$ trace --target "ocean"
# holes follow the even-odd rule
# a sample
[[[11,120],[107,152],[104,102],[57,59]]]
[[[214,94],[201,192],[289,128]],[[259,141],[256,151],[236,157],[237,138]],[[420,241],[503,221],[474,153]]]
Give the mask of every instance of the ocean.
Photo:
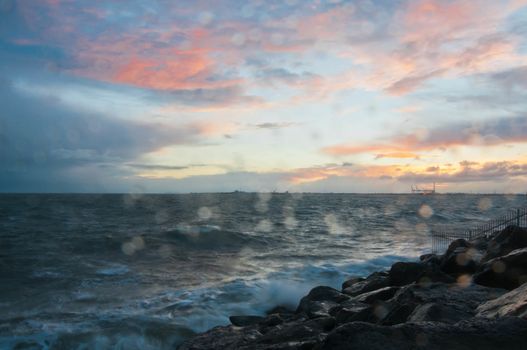
[[[295,308],[300,298],[316,285],[327,285],[339,288],[344,278],[389,268],[394,261],[413,260],[430,250],[429,231],[445,228],[464,230],[515,207],[524,207],[527,201],[524,195],[474,195],[452,194],[421,195],[371,194],[235,193],[213,194],[0,194],[0,349],[172,349],[196,332],[229,323],[228,316],[236,314],[264,315],[266,310],[278,305]]]

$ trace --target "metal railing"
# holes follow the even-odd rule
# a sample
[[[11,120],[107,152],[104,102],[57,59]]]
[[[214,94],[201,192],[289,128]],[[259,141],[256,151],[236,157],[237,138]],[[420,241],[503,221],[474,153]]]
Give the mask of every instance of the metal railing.
[[[495,232],[503,230],[506,227],[510,225],[514,225],[522,227],[527,227],[527,208],[518,208],[511,210],[507,213],[499,218],[493,219],[472,229],[463,232],[441,231],[431,233],[432,247],[432,252],[437,253],[446,250],[451,242],[457,239],[464,238],[462,239],[469,240],[484,236],[488,237]]]

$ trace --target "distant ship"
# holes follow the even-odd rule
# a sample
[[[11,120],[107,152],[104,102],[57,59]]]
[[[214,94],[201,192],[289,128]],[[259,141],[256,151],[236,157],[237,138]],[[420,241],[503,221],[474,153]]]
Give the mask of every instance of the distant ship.
[[[411,186],[411,190],[413,194],[420,194],[424,195],[435,194],[436,192],[435,185],[435,181],[433,184],[433,188],[431,189],[422,189],[417,186]]]

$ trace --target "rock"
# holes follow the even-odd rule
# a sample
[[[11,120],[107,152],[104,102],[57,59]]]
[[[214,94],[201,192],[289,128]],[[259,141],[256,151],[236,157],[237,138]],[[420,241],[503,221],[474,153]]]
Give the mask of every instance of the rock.
[[[384,301],[392,298],[399,289],[399,287],[384,287],[384,288],[361,294],[353,299],[354,300],[363,303],[369,304],[373,304],[375,301],[382,300]]]
[[[235,349],[241,348],[241,346],[251,342],[262,336],[261,333],[254,329],[248,328],[242,328],[231,326],[224,327],[218,326],[220,327],[215,327],[208,331],[200,334],[188,340],[178,347],[179,350],[190,350]]]
[[[396,302],[390,302],[378,305],[374,312],[376,316],[376,323],[384,325],[394,325],[406,322],[409,317],[414,310],[416,306],[413,304],[400,304]]]
[[[238,316],[230,316],[229,319],[230,321],[234,326],[243,327],[260,323],[260,322],[264,321],[265,318],[260,316],[248,315],[242,315]]]
[[[527,248],[523,248],[515,250],[504,256],[492,259],[481,266],[477,274],[474,275],[473,279],[475,283],[486,286],[492,287],[509,289],[510,290],[516,288],[527,281]]]
[[[358,301],[351,300],[343,303],[339,306],[335,313],[335,317],[337,324],[356,321],[369,321],[372,317],[372,306]]]
[[[263,333],[253,326],[249,326],[243,328],[231,326],[221,327],[216,327],[189,340],[183,344],[177,349],[184,350],[207,350],[218,349],[239,350],[243,349],[248,350],[279,349],[312,349],[313,346],[321,342],[327,333],[333,329],[335,325],[335,319],[331,317],[312,319],[311,320],[301,319],[267,328]]]
[[[498,234],[489,241],[486,253],[481,260],[485,262],[497,257],[506,255],[514,250],[527,247],[527,229],[516,226],[508,226]]]
[[[383,350],[416,349],[425,348],[429,350],[444,349],[459,350],[478,349],[482,350],[491,349],[509,349],[518,350],[527,348],[527,321],[519,318],[509,317],[496,320],[482,319],[472,319],[454,324],[438,323],[424,323],[418,324],[410,323],[393,326],[383,326],[360,322],[347,323],[336,328],[328,334],[321,344],[315,346],[315,350],[343,350],[347,349],[362,350]]]
[[[365,280],[365,278],[363,277],[353,277],[345,281],[342,285],[342,290],[343,290],[359,282],[361,282]]]
[[[326,286],[319,286],[312,289],[306,296],[302,298],[301,305],[303,301],[330,301],[338,303],[351,299],[349,297],[343,294],[337,290],[333,288]]]
[[[419,258],[422,263],[429,264],[434,264],[439,265],[441,261],[441,256],[434,254],[423,254],[425,255],[421,255]]]
[[[456,282],[455,278],[445,273],[440,270],[439,265],[427,265],[426,271],[417,279],[416,283],[425,286],[435,282],[447,283],[447,284]]]
[[[312,340],[319,340],[325,335],[324,333],[333,329],[335,325],[335,319],[332,317],[325,317],[301,322],[295,322],[282,325],[276,327],[261,337],[256,340],[256,343],[272,344],[288,342]]]
[[[519,287],[493,300],[491,300],[481,305],[477,309],[477,316],[482,317],[492,318],[510,316],[515,316],[527,319],[527,282]]]
[[[272,315],[268,315],[260,324],[265,327],[271,327],[284,323],[284,319],[278,314],[270,314]]]
[[[419,279],[424,272],[427,268],[424,263],[410,262],[398,262],[393,264],[389,272],[390,284],[394,286],[400,286],[412,283]]]
[[[387,315],[378,321],[382,324],[396,324],[406,322],[409,317],[416,311],[418,306],[432,303],[441,305],[444,320],[457,320],[469,317],[473,317],[476,313],[476,308],[482,303],[500,296],[507,291],[499,289],[488,288],[476,285],[466,285],[435,283],[424,286],[424,285],[415,284],[403,287],[396,293],[394,297],[387,302]]]
[[[298,307],[295,313],[306,313],[311,318],[329,316],[329,310],[340,303],[350,299],[350,297],[341,293],[337,290],[326,286],[319,286],[311,290],[308,295],[302,298]]]
[[[457,322],[462,320],[466,318],[470,318],[473,314],[471,310],[467,312],[466,310],[458,308],[454,305],[445,305],[441,303],[427,303],[425,304],[419,305],[416,307],[408,318],[408,322]]]
[[[285,316],[294,314],[295,311],[288,308],[289,307],[283,306],[276,306],[271,309],[266,311],[266,314],[269,315],[274,314],[278,314],[284,316],[285,314]]]
[[[441,260],[441,270],[446,273],[455,275],[466,274],[471,274],[475,272],[479,261],[481,259],[481,255],[470,242],[463,239],[459,239],[452,242],[443,256]]]
[[[481,236],[470,240],[469,242],[473,245],[473,247],[479,251],[486,251],[488,247],[488,245],[491,239],[491,237]]]
[[[361,294],[369,292],[386,287],[390,286],[390,280],[388,276],[384,274],[372,274],[366,278],[366,280],[358,282],[344,289],[343,293],[350,296],[357,296]]]

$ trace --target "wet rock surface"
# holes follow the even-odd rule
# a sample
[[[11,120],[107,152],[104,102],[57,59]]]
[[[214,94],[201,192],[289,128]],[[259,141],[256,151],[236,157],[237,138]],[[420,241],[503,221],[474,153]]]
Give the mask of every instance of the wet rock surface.
[[[477,309],[477,316],[490,318],[494,318],[508,316],[516,316],[521,317],[527,320],[527,282],[519,287],[505,294],[498,298],[489,301],[480,305]]]
[[[253,315],[230,316],[232,325],[214,328],[189,340],[179,347],[184,350],[219,349],[461,349],[527,349],[527,266],[527,230],[516,227],[509,227],[488,238],[481,237],[471,241],[455,240],[443,255],[429,254],[420,257],[420,262],[399,262],[394,264],[389,271],[377,272],[367,277],[352,277],[343,283],[341,291],[325,286],[315,287],[301,299],[295,311],[277,307],[269,311],[267,316]]]
[[[500,287],[508,289],[514,289],[526,282],[527,282],[527,248],[522,248],[513,251],[504,256],[501,256],[493,259],[480,266],[478,272],[474,277],[475,282],[482,285],[494,287]]]

